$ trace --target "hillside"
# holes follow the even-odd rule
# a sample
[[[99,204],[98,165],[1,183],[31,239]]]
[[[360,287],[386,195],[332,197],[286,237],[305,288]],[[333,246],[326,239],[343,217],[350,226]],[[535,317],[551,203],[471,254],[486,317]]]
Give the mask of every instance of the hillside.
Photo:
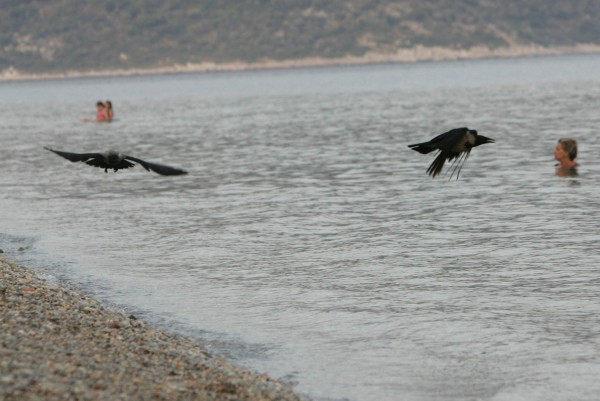
[[[0,71],[11,68],[27,73],[163,67],[178,64],[210,62],[220,63],[241,62],[251,63],[266,60],[295,60],[307,58],[331,59],[351,56],[360,57],[371,54],[391,54],[404,49],[440,47],[455,49],[469,49],[475,46],[482,46],[492,49],[523,45],[550,47],[600,43],[600,0],[402,0],[398,1],[380,0],[247,0],[238,2],[219,0],[134,0],[130,1],[106,0],[99,2],[87,0],[2,0],[0,11]]]

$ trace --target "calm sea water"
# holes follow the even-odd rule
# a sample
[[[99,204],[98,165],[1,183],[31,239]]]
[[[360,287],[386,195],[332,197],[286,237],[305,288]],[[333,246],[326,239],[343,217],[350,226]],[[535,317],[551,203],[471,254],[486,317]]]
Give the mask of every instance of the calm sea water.
[[[0,248],[23,262],[80,285],[97,296],[175,330],[200,337],[241,364],[297,384],[297,390],[320,400],[595,400],[600,392],[600,257],[599,246],[600,166],[600,56],[568,57],[212,74],[0,83]],[[458,126],[474,128],[498,142],[474,149],[458,181],[424,174],[434,156],[417,154],[406,147]],[[79,153],[117,149],[147,160],[189,169],[189,176],[161,177],[138,168],[115,173],[71,163],[42,149],[43,145]],[[580,141],[579,176],[564,179],[555,175],[553,149],[559,137],[575,137]],[[92,117],[97,99],[112,99],[118,119],[111,124],[81,123],[81,117]]]

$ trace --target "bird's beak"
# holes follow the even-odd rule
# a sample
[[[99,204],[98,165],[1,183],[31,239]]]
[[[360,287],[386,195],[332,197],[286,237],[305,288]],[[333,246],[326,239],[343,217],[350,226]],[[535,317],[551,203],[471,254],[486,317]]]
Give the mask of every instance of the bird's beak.
[[[475,146],[478,146],[484,144],[491,143],[495,143],[495,140],[491,138],[486,137],[482,135],[478,135],[476,139],[476,143]]]

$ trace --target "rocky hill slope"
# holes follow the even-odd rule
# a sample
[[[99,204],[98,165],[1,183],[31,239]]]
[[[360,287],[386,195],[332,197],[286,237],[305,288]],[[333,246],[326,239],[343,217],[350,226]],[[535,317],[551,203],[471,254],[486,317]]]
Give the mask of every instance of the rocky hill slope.
[[[455,51],[479,47],[494,49],[524,46],[549,47],[567,47],[579,44],[600,44],[600,1],[594,0],[346,0],[246,0],[237,2],[220,0],[134,0],[130,1],[106,0],[100,2],[88,0],[3,0],[0,9],[0,71],[12,69],[28,73],[167,67],[174,64],[201,63],[261,62],[267,60],[299,60],[308,58],[329,59],[391,54],[412,49],[447,48]]]

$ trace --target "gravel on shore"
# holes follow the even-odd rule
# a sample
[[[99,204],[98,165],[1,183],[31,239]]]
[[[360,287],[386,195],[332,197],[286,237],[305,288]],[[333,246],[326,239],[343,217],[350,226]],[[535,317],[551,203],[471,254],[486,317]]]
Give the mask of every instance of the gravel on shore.
[[[140,320],[104,305],[80,291],[65,284],[42,279],[35,272],[0,257],[0,401],[62,400],[259,400],[302,401],[307,399],[294,393],[290,386],[260,374],[232,365],[223,359],[211,356],[201,344],[193,340],[155,328]]]

